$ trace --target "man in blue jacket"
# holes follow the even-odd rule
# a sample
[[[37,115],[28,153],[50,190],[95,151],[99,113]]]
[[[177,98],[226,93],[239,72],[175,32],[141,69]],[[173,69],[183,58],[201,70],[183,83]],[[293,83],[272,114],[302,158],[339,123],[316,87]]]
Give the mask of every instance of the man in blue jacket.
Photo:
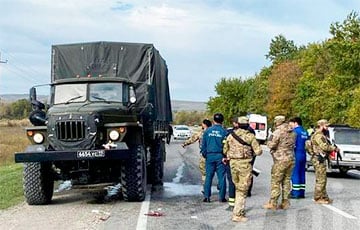
[[[305,142],[309,137],[307,132],[302,126],[302,121],[300,117],[295,117],[290,119],[289,123],[292,127],[296,135],[295,150],[295,166],[293,170],[291,179],[292,181],[292,185],[291,198],[296,199],[305,198],[305,177],[306,157]]]
[[[223,141],[227,135],[227,131],[223,128],[222,124],[224,120],[224,116],[220,113],[215,113],[213,119],[214,125],[209,128],[205,131],[203,135],[203,139],[201,149],[202,154],[206,160],[205,166],[206,170],[206,176],[204,186],[204,197],[203,202],[210,202],[212,181],[215,173],[216,172],[219,185],[219,202],[226,202],[225,196],[226,192],[225,164],[222,162],[225,160],[225,156],[223,154]]]

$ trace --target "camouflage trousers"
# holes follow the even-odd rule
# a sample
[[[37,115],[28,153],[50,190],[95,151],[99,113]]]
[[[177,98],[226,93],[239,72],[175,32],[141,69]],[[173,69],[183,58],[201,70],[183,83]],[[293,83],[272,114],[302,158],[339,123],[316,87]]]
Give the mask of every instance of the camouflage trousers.
[[[233,211],[233,215],[236,216],[245,216],[245,198],[246,198],[250,183],[251,183],[252,171],[251,159],[231,159],[230,161],[230,165],[232,180],[235,186],[236,191],[235,192],[235,205]]]
[[[316,157],[315,155],[311,160],[315,170],[315,183],[314,196],[314,200],[316,201],[320,199],[328,200],[329,198],[326,189],[327,180],[326,169],[326,161],[325,161],[322,163],[320,163]]]
[[[279,200],[280,195],[282,195],[282,202],[289,199],[292,187],[291,186],[291,176],[294,165],[294,161],[278,161],[273,164],[271,172],[271,195],[269,203],[275,206],[277,206],[278,198]]]
[[[205,163],[206,159],[201,155],[200,154],[199,167],[201,174],[201,178],[202,184],[204,184],[206,176]]]

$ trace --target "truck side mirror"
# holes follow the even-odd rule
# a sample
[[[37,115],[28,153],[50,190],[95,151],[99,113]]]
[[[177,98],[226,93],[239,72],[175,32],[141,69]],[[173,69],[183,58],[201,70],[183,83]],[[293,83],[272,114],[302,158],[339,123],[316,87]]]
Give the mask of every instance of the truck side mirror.
[[[37,100],[36,89],[37,88],[34,87],[30,88],[30,102],[33,108],[33,110],[41,110],[45,109],[45,105],[41,102]]]
[[[29,92],[30,98],[30,102],[38,100],[37,99],[36,93],[36,89],[37,88],[33,87],[31,88],[30,89],[30,94]]]

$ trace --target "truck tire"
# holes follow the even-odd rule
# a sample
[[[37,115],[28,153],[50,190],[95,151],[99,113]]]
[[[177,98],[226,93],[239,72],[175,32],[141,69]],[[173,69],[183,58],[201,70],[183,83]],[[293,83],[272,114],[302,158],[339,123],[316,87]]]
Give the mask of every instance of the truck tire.
[[[145,199],[146,187],[147,184],[146,179],[146,170],[145,151],[143,145],[138,145],[134,147],[134,151],[130,159],[124,162],[121,167],[121,177],[122,191],[124,200],[129,201],[142,201]]]
[[[51,163],[46,163],[32,162],[30,163],[25,163],[24,166],[24,179],[23,177],[24,194],[26,201],[29,205],[42,205],[50,203],[53,195],[54,185],[54,175]]]
[[[153,185],[163,185],[163,181],[164,161],[165,147],[165,143],[163,140],[159,139],[158,141],[157,139],[151,151],[151,156],[149,169],[150,173],[150,183]]]

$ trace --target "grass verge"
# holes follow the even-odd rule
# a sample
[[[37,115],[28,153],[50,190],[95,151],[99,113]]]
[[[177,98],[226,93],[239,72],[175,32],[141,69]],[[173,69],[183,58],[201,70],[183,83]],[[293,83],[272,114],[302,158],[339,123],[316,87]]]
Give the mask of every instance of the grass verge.
[[[24,200],[22,182],[22,173],[23,165],[21,164],[12,164],[10,165],[4,166],[0,166],[0,209],[5,209],[21,202]]]

